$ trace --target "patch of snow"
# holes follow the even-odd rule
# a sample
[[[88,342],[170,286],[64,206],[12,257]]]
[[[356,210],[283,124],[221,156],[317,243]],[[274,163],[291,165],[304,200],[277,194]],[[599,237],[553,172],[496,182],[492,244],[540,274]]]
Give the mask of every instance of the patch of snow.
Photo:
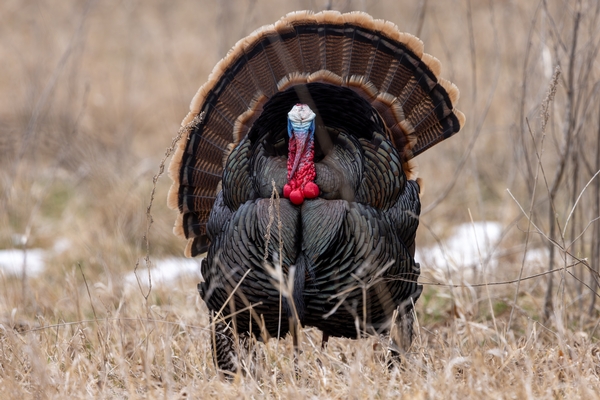
[[[448,270],[458,270],[466,268],[477,268],[489,258],[489,264],[492,268],[496,266],[497,262],[491,255],[497,242],[499,241],[502,233],[502,224],[492,221],[480,221],[482,222],[466,223],[458,226],[454,231],[451,237],[441,244],[429,248],[417,249],[415,259],[430,268],[447,271]]]
[[[424,248],[417,248],[415,260],[421,263],[421,267],[431,271],[435,275],[439,273],[446,277],[450,276],[471,279],[482,267],[493,270],[497,267],[503,251],[495,248],[501,238],[503,229],[500,223],[492,221],[483,221],[472,223],[465,223],[455,228],[452,235],[440,244]],[[548,261],[548,250],[544,248],[529,248],[525,257],[524,266],[528,273],[536,273],[541,271],[541,267],[547,266]],[[517,255],[516,260],[520,265],[523,255],[523,249]]]
[[[10,249],[0,250],[0,274],[13,275],[22,275],[24,262],[26,262],[26,272],[29,277],[33,277],[42,273],[45,267],[45,258],[50,255],[57,255],[69,250],[72,245],[70,240],[63,238],[59,238],[55,242],[52,248],[47,250],[37,248],[33,249],[27,249],[26,254],[20,249]],[[201,258],[190,258],[172,257],[163,259],[152,260],[153,266],[150,272],[153,285],[158,284],[170,283],[180,276],[189,276],[194,278],[194,282],[202,280],[200,269]],[[137,272],[140,282],[144,285],[148,286],[148,272],[142,261]],[[134,284],[137,288],[137,280],[133,271],[125,276],[125,280],[127,284]]]
[[[53,252],[56,254],[60,254],[68,250],[72,247],[72,244],[70,240],[66,238],[58,238],[60,239],[56,240],[52,248]]]
[[[8,275],[21,275],[23,272],[23,267],[25,262],[27,276],[32,276],[39,275],[43,270],[45,266],[44,258],[45,256],[45,251],[41,249],[28,249],[24,251],[20,249],[7,249],[3,250],[0,250],[0,271]]]
[[[201,259],[195,258],[170,257],[165,259],[153,260],[154,267],[150,269],[150,274],[153,285],[170,283],[181,276],[189,276],[194,277],[198,281],[202,280],[200,270],[200,265]],[[140,266],[137,271],[137,276],[143,285],[148,286],[148,270],[140,261]],[[132,271],[125,276],[125,283],[137,286],[136,274]]]
[[[528,249],[527,253],[525,257],[525,264],[537,266],[544,265],[542,266],[547,266],[548,262],[548,258],[549,256],[547,248],[536,248],[534,249]]]

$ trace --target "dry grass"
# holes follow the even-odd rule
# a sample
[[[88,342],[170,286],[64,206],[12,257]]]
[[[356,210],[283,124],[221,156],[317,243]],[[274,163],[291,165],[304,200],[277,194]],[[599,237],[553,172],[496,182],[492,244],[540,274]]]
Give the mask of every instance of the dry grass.
[[[0,248],[47,248],[46,269],[38,276],[0,275],[0,398],[272,397],[355,398],[600,398],[600,305],[596,299],[600,250],[598,171],[600,167],[598,117],[600,14],[596,1],[560,0],[505,2],[479,0],[429,1],[249,1],[176,3],[165,1],[126,2],[72,1],[49,5],[44,2],[7,0],[0,8]],[[138,273],[144,274],[146,213],[155,172],[194,94],[219,58],[242,36],[292,10],[328,6],[345,11],[356,9],[393,21],[403,30],[420,34],[427,50],[442,61],[445,76],[461,87],[460,109],[467,115],[467,126],[458,136],[418,157],[425,184],[424,211],[418,241],[423,249],[444,241],[458,224],[484,220],[498,220],[505,229],[496,246],[497,267],[482,254],[479,268],[438,270],[422,265],[422,282],[428,284],[417,305],[418,335],[412,349],[398,368],[387,369],[386,338],[354,340],[331,339],[328,348],[320,349],[320,331],[304,329],[297,369],[293,365],[291,338],[256,345],[256,357],[244,359],[249,373],[229,383],[218,377],[212,360],[207,312],[195,289],[197,276],[186,276],[149,288],[126,284],[124,277],[140,262]],[[148,240],[151,259],[182,253],[184,244],[170,233],[175,216],[164,204],[170,182],[163,176],[158,180],[152,214],[154,222]],[[531,262],[526,253],[552,245],[554,264]],[[68,243],[67,251],[52,251],[57,242]],[[555,85],[550,84],[557,64],[561,72]],[[553,273],[522,280],[551,268]],[[553,100],[547,97],[549,88],[556,90]]]

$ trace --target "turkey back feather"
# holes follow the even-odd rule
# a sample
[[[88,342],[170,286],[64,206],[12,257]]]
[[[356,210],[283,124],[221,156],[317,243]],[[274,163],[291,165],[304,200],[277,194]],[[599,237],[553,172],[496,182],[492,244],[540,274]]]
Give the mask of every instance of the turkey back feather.
[[[170,174],[174,182],[169,193],[169,206],[180,213],[174,229],[175,233],[189,239],[185,254],[189,256],[205,252],[208,248],[207,221],[221,187],[225,162],[232,151],[248,151],[237,147],[250,132],[272,97],[290,90],[294,90],[296,98],[306,104],[317,104],[317,118],[324,118],[323,107],[335,108],[336,97],[329,97],[329,105],[313,98],[315,90],[307,90],[310,84],[322,84],[351,90],[377,111],[370,119],[383,125],[380,133],[398,150],[405,173],[410,173],[408,160],[459,131],[465,120],[464,115],[453,107],[459,95],[455,85],[439,77],[441,67],[438,60],[423,52],[423,43],[412,35],[400,32],[395,25],[359,12],[343,14],[332,11],[317,13],[303,11],[289,14],[274,24],[260,28],[237,43],[215,67],[206,83],[199,90],[192,101],[189,113],[182,122],[183,134],[170,167]],[[257,197],[257,193],[231,194],[230,200]],[[350,120],[354,111],[350,110],[343,118]]]

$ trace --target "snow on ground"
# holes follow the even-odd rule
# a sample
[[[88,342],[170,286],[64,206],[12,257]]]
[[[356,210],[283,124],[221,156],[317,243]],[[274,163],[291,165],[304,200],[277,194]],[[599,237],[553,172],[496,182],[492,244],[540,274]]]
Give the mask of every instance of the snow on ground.
[[[418,247],[414,259],[421,264],[422,270],[428,270],[436,275],[441,273],[446,279],[451,277],[463,279],[471,279],[476,272],[482,272],[482,266],[485,271],[492,272],[499,264],[498,260],[507,249],[497,248],[504,229],[500,223],[492,221],[482,221],[473,223],[467,223],[457,226],[451,236],[446,240],[442,240],[439,244],[429,247]],[[536,273],[548,265],[548,250],[544,248],[529,248],[523,262],[527,273]],[[511,250],[518,262],[523,260],[523,248]]]
[[[149,270],[153,286],[163,284],[169,283],[182,276],[189,276],[195,278],[194,282],[202,280],[200,270],[200,263],[201,259],[195,258],[170,257],[164,259],[152,260],[153,267]],[[137,271],[137,276],[143,286],[148,286],[148,270],[140,261],[140,266]],[[132,271],[125,276],[125,283],[137,287],[136,273]]]
[[[12,249],[6,249],[0,250],[0,274],[13,275],[22,275],[24,264],[26,267],[26,272],[27,276],[32,277],[36,276],[42,273],[45,268],[45,260],[48,255],[55,255],[60,254],[68,250],[71,246],[70,240],[63,238],[59,238],[50,250],[46,250],[37,248],[23,250],[18,248]],[[22,244],[26,242],[25,237],[15,236],[12,240],[17,244]]]
[[[28,249],[24,251],[20,249],[6,249],[4,250],[0,250],[0,272],[9,275],[21,275],[23,272],[23,266],[26,265],[26,272],[28,276],[34,276],[40,274],[43,270],[45,265],[44,261],[45,251],[41,249]]]
[[[70,244],[68,240],[59,238],[51,250],[46,250],[37,248],[24,251],[20,249],[8,249],[0,250],[0,274],[22,276],[24,261],[26,264],[26,272],[28,277],[34,277],[42,273],[46,265],[45,259],[49,256],[62,253],[70,248]],[[200,267],[200,259],[194,259],[179,257],[172,257],[161,259],[152,259],[152,267],[150,271],[153,285],[168,283],[173,281],[180,276],[188,276],[193,277],[195,281],[201,281]],[[142,284],[148,286],[148,271],[141,260],[137,273]],[[133,271],[125,275],[125,282],[128,284],[134,284],[137,288],[137,281]]]
[[[426,248],[417,246],[415,259],[429,269],[445,272],[460,271],[479,269],[482,263],[487,262],[486,268],[495,268],[498,262],[493,253],[502,233],[502,227],[500,223],[491,221],[460,224],[448,239],[439,244]],[[28,249],[25,254],[21,249],[0,250],[0,272],[9,275],[21,275],[23,270],[23,262],[26,261],[27,275],[31,277],[38,275],[45,269],[45,257],[49,254],[57,254],[68,250],[70,243],[64,239],[59,239],[51,250],[35,249]],[[171,257],[167,258],[152,260],[151,277],[153,285],[170,283],[181,276],[190,276],[196,281],[201,280],[200,267],[200,259],[192,258]],[[547,249],[529,249],[524,262],[528,265],[544,265],[547,261]],[[142,261],[137,271],[140,282],[144,285],[148,285],[148,272]],[[125,276],[125,283],[137,286],[136,274],[132,271]]]
[[[468,269],[477,268],[489,258],[489,262],[488,266],[494,268],[497,264],[497,260],[491,256],[497,243],[500,239],[502,232],[502,227],[500,223],[492,221],[480,221],[482,222],[467,223],[460,225],[454,229],[452,236],[440,244],[427,248],[421,248],[417,247],[415,258],[417,262],[421,262],[429,268],[446,271],[455,271],[463,269]]]

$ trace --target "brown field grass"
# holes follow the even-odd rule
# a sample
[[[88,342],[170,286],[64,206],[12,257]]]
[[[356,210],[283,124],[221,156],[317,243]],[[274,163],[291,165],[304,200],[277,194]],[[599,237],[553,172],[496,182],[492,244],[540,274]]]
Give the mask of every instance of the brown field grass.
[[[26,258],[31,249],[46,249],[45,268],[39,275],[28,274],[26,260],[21,274],[0,273],[0,398],[525,398],[600,398],[600,304],[598,297],[600,177],[600,104],[600,4],[594,0],[494,1],[490,0],[412,1],[305,1],[269,2],[265,0],[175,2],[156,0],[127,2],[6,0],[0,6],[0,249],[19,249]],[[361,10],[396,23],[400,29],[420,36],[427,51],[442,60],[443,74],[461,89],[460,109],[467,115],[467,124],[460,134],[419,156],[420,174],[426,185],[418,243],[425,252],[446,242],[457,225],[480,221],[498,221],[502,227],[500,239],[491,244],[493,260],[484,252],[484,238],[476,238],[482,252],[472,267],[447,258],[446,270],[422,264],[424,292],[416,307],[418,325],[416,341],[399,366],[388,369],[387,338],[371,337],[359,340],[334,339],[322,350],[320,331],[304,329],[296,368],[290,338],[256,345],[256,356],[243,359],[248,372],[229,383],[218,376],[212,358],[207,310],[196,292],[197,274],[140,286],[124,278],[138,267],[137,274],[147,275],[145,256],[152,260],[182,254],[184,243],[171,233],[175,214],[165,206],[170,181],[163,175],[158,179],[146,249],[147,208],[159,164],[188,109],[189,102],[214,65],[239,38],[295,9],[321,10],[329,4],[340,11]],[[539,262],[525,256],[534,252],[546,255]]]

